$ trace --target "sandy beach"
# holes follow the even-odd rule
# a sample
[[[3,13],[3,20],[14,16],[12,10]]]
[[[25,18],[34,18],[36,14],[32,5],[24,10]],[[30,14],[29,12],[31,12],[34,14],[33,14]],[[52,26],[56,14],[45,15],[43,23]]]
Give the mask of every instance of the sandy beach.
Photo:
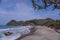
[[[31,35],[26,36],[21,39],[16,39],[19,40],[60,40],[60,34],[55,31],[54,29],[48,28],[45,26],[37,26],[35,27],[36,31]]]

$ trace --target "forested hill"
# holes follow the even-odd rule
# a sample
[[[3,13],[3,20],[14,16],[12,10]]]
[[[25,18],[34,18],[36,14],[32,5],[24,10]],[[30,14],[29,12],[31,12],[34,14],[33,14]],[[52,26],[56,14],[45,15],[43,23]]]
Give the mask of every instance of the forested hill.
[[[20,25],[21,26],[34,25],[39,25],[52,26],[60,26],[60,20],[54,20],[50,18],[45,18],[47,19],[36,19],[24,21],[20,21],[12,20],[5,25],[13,26],[17,26]]]

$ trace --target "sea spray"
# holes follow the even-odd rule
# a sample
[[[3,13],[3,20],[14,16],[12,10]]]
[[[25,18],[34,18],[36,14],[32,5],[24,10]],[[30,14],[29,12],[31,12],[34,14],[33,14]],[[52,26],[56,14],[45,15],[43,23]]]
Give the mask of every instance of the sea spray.
[[[30,32],[29,28],[31,27],[29,26],[22,26],[24,27],[20,27],[12,28],[0,29],[0,40],[14,40],[22,35],[27,34]],[[11,32],[14,33],[8,36],[5,36],[4,33],[7,32]]]

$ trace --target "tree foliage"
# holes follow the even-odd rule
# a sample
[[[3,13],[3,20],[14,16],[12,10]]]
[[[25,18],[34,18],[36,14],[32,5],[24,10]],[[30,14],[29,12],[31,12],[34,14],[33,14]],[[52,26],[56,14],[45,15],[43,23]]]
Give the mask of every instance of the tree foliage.
[[[37,1],[33,0],[32,0],[32,4],[35,10],[36,9],[45,9],[49,6],[53,4],[54,4],[54,5],[53,9],[57,9],[56,8],[60,9],[60,2],[57,0],[41,0],[44,4],[43,8],[41,5],[39,5],[36,3],[38,0]],[[49,5],[48,6],[48,4],[49,4]]]
[[[37,3],[33,0],[32,1],[32,2],[34,9],[38,8],[36,9],[42,9],[42,7],[40,5],[36,4]]]

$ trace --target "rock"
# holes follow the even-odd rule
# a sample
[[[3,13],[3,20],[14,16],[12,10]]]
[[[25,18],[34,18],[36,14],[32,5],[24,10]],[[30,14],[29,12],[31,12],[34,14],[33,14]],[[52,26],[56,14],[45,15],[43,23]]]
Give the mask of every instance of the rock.
[[[55,31],[59,33],[60,33],[60,26],[56,26],[58,27],[55,27]]]
[[[60,2],[58,5],[57,3],[57,8],[60,9]]]
[[[11,32],[5,32],[4,34],[5,36],[9,36],[14,33]]]
[[[56,32],[60,33],[60,29],[57,29]]]

